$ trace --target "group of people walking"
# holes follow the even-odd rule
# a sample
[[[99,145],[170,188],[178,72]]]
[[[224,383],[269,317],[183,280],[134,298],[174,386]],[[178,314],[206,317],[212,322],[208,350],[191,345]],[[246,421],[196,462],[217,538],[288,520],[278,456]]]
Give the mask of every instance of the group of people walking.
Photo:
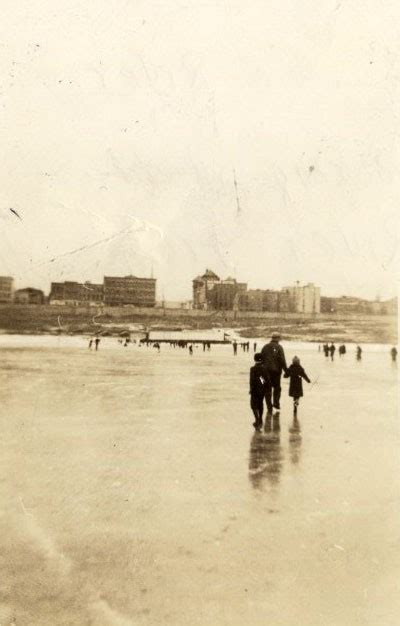
[[[333,362],[336,350],[336,347],[333,341],[330,345],[327,343],[323,344],[322,349],[326,358],[330,357]],[[341,344],[338,349],[339,356],[343,356],[347,353],[346,344]],[[361,360],[362,356],[362,348],[359,346],[357,346],[356,351],[356,356],[357,360]],[[319,345],[319,352],[321,349],[321,345]]]
[[[250,342],[242,342],[239,344],[235,339],[232,344],[233,350],[233,354],[236,355],[237,355],[238,347],[240,345],[244,353],[245,352],[249,352],[250,350]],[[256,346],[256,344],[253,345]]]
[[[91,350],[94,343],[95,349],[97,352],[100,343],[100,339],[97,335],[95,338],[91,338],[89,341],[88,348]]]
[[[302,380],[310,381],[297,356],[293,358],[291,366],[287,366],[284,350],[280,344],[280,333],[274,332],[271,337],[271,341],[264,346],[260,353],[255,353],[254,358],[255,363],[250,369],[250,405],[255,418],[253,426],[257,430],[261,430],[263,422],[264,400],[267,408],[267,415],[271,415],[273,409],[280,410],[281,385],[282,371],[285,378],[290,378],[289,396],[293,398],[294,413],[296,414],[299,401],[303,395]]]
[[[329,345],[328,343],[323,344],[322,348],[326,358],[330,357],[333,362],[336,349],[336,347],[334,343],[333,342]],[[338,350],[339,356],[342,356],[346,354],[346,348],[345,344],[343,344],[339,346]],[[319,346],[319,351],[321,350],[321,346]]]
[[[322,345],[322,349],[324,353],[325,357],[329,358],[330,357],[333,362],[336,349],[336,346],[332,343],[330,344],[326,343]],[[362,356],[362,350],[361,346],[357,345],[356,348],[356,360],[361,362]],[[397,347],[393,346],[390,351],[391,358],[394,363],[397,359]],[[338,349],[339,356],[343,356],[347,353],[346,344],[341,344]],[[319,345],[318,350],[321,351],[321,345]]]
[[[255,420],[253,425],[256,430],[261,430],[263,423],[264,400],[267,408],[267,417],[272,415],[273,408],[280,412],[281,382],[282,372],[285,378],[290,378],[289,391],[289,396],[293,398],[294,415],[296,416],[300,398],[303,396],[303,390],[302,381],[311,382],[300,362],[300,359],[296,356],[292,359],[292,364],[288,367],[286,363],[285,354],[280,342],[280,333],[274,332],[271,337],[271,341],[265,345],[259,353],[254,354],[254,364],[250,369],[250,404]],[[335,344],[331,343],[322,345],[323,353],[333,361],[336,348]],[[362,353],[362,347],[356,346],[356,359],[361,361]],[[397,348],[393,347],[390,352],[393,363],[397,358]],[[346,347],[343,343],[338,350],[340,356],[346,355]]]

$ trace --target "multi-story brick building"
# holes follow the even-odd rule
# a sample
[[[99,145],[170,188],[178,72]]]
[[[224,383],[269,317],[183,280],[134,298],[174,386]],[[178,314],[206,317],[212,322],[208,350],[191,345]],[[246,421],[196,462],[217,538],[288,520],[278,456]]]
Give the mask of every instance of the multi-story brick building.
[[[264,310],[264,302],[265,290],[259,289],[250,289],[247,291],[246,304],[246,310],[251,311],[258,311],[260,312]]]
[[[7,276],[0,276],[0,303],[7,303],[12,302],[13,298],[13,288],[14,278]]]
[[[280,292],[275,290],[264,290],[263,306],[263,310],[269,312],[279,312],[279,302]]]
[[[290,293],[288,289],[283,289],[278,292],[277,305],[277,312],[293,312],[294,308],[293,305],[293,301]]]
[[[205,309],[209,308],[211,301],[211,292],[216,284],[219,284],[221,281],[220,277],[210,270],[206,268],[206,272],[201,276],[197,276],[193,281],[193,309]]]
[[[126,305],[127,304],[144,307],[151,307],[155,306],[155,289],[156,279],[141,278],[133,276],[128,276],[124,277],[104,277],[104,284],[97,284],[89,282],[81,283],[74,281],[56,282],[52,282],[49,300],[51,304],[84,305],[99,305],[104,304],[110,306]]]
[[[43,291],[38,289],[27,287],[29,288],[23,288],[15,291],[14,296],[14,303],[19,304],[35,304],[40,305],[45,303],[45,297]]]
[[[340,297],[331,298],[331,312],[334,312],[342,314],[379,314],[383,313],[384,309],[383,303],[379,301],[371,301],[356,297],[348,296],[342,296]]]
[[[247,283],[239,283],[236,279],[229,277],[222,281],[219,276],[212,271],[207,269],[205,273],[201,276],[196,277],[193,281],[193,309],[200,309],[225,310],[245,310],[247,307]]]
[[[234,278],[229,278],[219,283],[215,284],[210,292],[209,299],[210,308],[217,310],[244,310],[247,306],[247,299],[246,295],[247,291],[247,283],[238,283]]]
[[[385,301],[380,301],[378,300],[372,301],[350,296],[332,297],[321,296],[321,313],[333,313],[355,315],[360,314],[397,315],[397,298]]]
[[[140,307],[154,307],[156,302],[156,279],[150,278],[143,278],[130,275],[123,277],[104,277],[104,303],[109,306],[134,305]]]
[[[102,304],[104,300],[104,288],[102,284],[95,284],[88,281],[84,283],[79,283],[75,281],[65,281],[63,282],[52,282],[49,298],[50,305],[51,304],[84,305],[91,305]]]
[[[279,308],[278,306],[280,293],[278,291],[266,289],[254,289],[247,291],[247,304],[246,308],[250,311],[269,312],[278,312]]]

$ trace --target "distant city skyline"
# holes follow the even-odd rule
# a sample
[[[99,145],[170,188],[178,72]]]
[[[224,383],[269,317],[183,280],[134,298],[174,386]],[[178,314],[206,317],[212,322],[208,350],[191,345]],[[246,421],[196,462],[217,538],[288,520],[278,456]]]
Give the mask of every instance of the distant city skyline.
[[[100,281],[104,274],[150,276],[152,264],[158,280],[158,296],[171,300],[186,300],[191,279],[209,265],[221,276],[233,275],[253,288],[276,288],[299,281],[320,284],[323,294],[389,298],[397,293],[400,261],[399,169],[396,133],[400,89],[397,66],[389,52],[398,46],[397,25],[390,12],[365,11],[358,3],[338,3],[328,0],[310,4],[287,0],[277,4],[232,2],[231,10],[219,2],[117,3],[98,0],[95,11],[72,0],[66,0],[60,13],[49,0],[34,4],[21,0],[17,8],[6,10],[7,27],[3,31],[0,67],[6,80],[1,98],[2,190],[0,208],[0,273],[15,276],[17,287],[36,286],[45,290],[51,281],[68,279]],[[60,46],[60,31],[69,44]]]
[[[327,297],[338,298],[343,297],[356,298],[374,301],[380,300],[384,301],[397,297],[397,294],[389,295],[384,297],[377,293],[375,297],[368,297],[362,296],[352,293],[343,293],[334,294],[324,292],[323,288],[312,281],[295,281],[291,284],[272,286],[251,285],[249,281],[239,279],[238,282],[245,282],[247,286],[248,290],[265,290],[278,291],[292,287],[298,283],[302,286],[313,285],[321,289],[321,297]],[[13,279],[13,291],[29,288],[42,290],[45,296],[50,295],[51,283],[60,283],[67,281],[81,283],[91,283],[95,285],[103,283],[105,276],[118,276],[107,272],[96,280],[86,276],[79,280],[76,276],[68,278],[62,277],[57,280],[50,281],[47,285],[29,284],[23,281],[19,284],[14,276],[7,275]],[[148,275],[140,275],[137,273],[121,273],[117,275],[123,277],[131,275],[140,278],[154,278],[156,282],[156,298],[157,302],[167,301],[174,302],[189,302],[193,300],[193,291],[192,286],[193,280],[196,276],[200,276],[207,270],[215,271],[211,267],[207,266],[195,276],[190,279],[187,288],[185,297],[179,299],[166,297],[165,292],[161,293],[158,285],[159,281],[153,267]],[[222,280],[236,277],[219,275]],[[6,276],[3,272],[0,276]]]

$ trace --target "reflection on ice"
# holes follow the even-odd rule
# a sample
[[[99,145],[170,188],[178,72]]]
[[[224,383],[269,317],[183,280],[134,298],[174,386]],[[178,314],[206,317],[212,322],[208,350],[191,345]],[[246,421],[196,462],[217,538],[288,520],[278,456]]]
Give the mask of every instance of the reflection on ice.
[[[251,441],[249,457],[249,478],[254,489],[262,489],[266,480],[269,482],[270,486],[276,488],[279,482],[283,461],[283,454],[280,439],[280,417],[278,412],[273,417],[268,414],[265,422],[264,433],[260,433],[256,432],[253,436]]]
[[[292,424],[289,430],[289,443],[290,459],[293,464],[298,464],[300,460],[301,456],[301,449],[302,441],[300,423],[296,415],[294,415]]]

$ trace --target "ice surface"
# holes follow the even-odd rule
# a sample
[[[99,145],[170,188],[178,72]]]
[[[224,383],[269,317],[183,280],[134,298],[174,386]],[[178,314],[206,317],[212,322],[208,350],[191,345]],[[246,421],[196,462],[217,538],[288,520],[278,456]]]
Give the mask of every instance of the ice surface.
[[[327,361],[316,345],[284,344],[288,358],[297,354],[314,384],[306,385],[295,424],[286,380],[284,384],[279,427],[275,419],[262,434],[254,434],[248,394],[248,373],[253,353],[233,355],[231,346],[213,346],[211,352],[181,350],[162,346],[160,351],[135,345],[125,348],[111,337],[101,342],[99,352],[88,351],[86,339],[63,337],[0,337],[1,495],[1,587],[0,623],[22,626],[87,625],[272,626],[398,626],[400,611],[399,429],[397,411],[397,367],[390,362],[389,346],[364,348],[362,362],[356,362],[353,346],[345,357]]]

